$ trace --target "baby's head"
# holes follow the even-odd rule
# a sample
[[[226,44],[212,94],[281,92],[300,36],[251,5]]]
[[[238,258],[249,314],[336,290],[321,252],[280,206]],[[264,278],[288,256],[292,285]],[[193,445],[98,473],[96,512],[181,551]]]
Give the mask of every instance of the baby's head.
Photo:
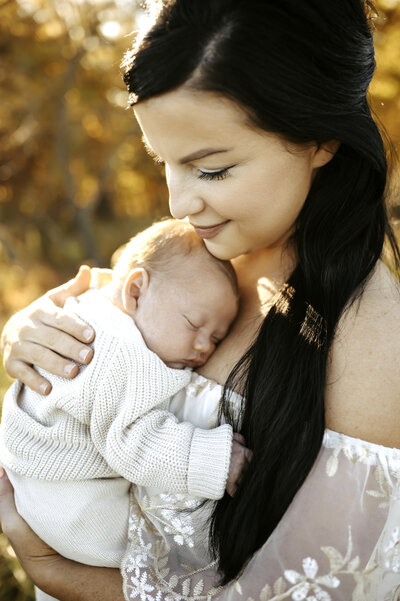
[[[189,223],[168,219],[156,223],[133,238],[117,255],[113,273],[113,285],[112,299],[115,304],[133,318],[148,347],[160,357],[168,366],[179,369],[187,366],[196,367],[205,363],[220,340],[224,338],[237,312],[238,306],[238,293],[236,277],[230,262],[217,259],[208,252],[203,242],[194,232]]]

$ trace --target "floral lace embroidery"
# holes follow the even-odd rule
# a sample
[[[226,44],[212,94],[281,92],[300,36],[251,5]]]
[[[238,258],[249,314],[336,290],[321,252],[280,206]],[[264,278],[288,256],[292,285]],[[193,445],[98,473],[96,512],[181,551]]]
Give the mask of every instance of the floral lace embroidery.
[[[340,454],[343,453],[346,458],[353,463],[361,463],[367,465],[376,466],[383,470],[388,483],[393,487],[393,479],[400,480],[400,449],[389,449],[383,446],[353,438],[327,429],[324,436],[323,446],[332,450],[332,454],[327,462],[326,469],[327,476],[333,477],[336,473],[338,468]]]
[[[332,601],[331,595],[327,589],[337,589],[341,583],[339,575],[352,575],[357,583],[353,596],[353,601],[364,601],[364,584],[376,567],[367,568],[363,571],[358,570],[360,561],[358,555],[351,559],[353,547],[350,527],[349,529],[348,545],[345,557],[334,547],[321,547],[321,551],[328,557],[330,565],[329,573],[318,576],[319,565],[315,559],[308,557],[303,559],[302,564],[304,573],[302,574],[290,569],[284,571],[284,578],[278,578],[272,587],[267,583],[259,594],[259,601],[282,601],[288,599],[295,601]],[[241,585],[237,582],[232,585],[239,594],[243,594]],[[255,601],[250,596],[246,601]]]
[[[346,555],[343,557],[339,550],[333,547],[321,547],[321,551],[329,558],[330,572],[318,576],[319,565],[315,559],[308,557],[303,559],[303,574],[291,569],[285,570],[283,576],[278,578],[273,585],[265,584],[259,595],[259,601],[282,601],[290,599],[294,601],[333,601],[329,590],[338,588],[341,583],[340,576],[352,575],[356,584],[351,601],[365,601],[367,588],[373,581],[377,564],[367,566],[364,570],[359,570],[360,561],[358,556],[351,558],[353,546],[350,527]],[[158,567],[160,571],[152,569],[141,571],[141,568],[151,567],[148,554],[137,554],[126,566],[128,579],[129,600],[138,598],[142,601],[198,601],[209,600],[218,596],[222,589],[217,587],[213,587],[205,591],[203,578],[193,583],[192,577],[200,574],[203,570],[196,570],[179,577],[175,574],[167,581],[163,579],[169,575],[169,569],[165,567],[168,561],[168,551],[160,546],[159,550]],[[400,572],[400,529],[396,528],[392,533],[390,544],[385,548],[386,554],[385,567],[394,572]],[[230,585],[236,594],[244,598],[242,587],[239,580]],[[152,585],[148,581],[148,574],[152,575]],[[247,597],[246,601],[254,601],[253,597]],[[210,569],[212,564],[203,569]],[[143,558],[146,563],[142,563]]]
[[[395,527],[392,532],[388,544],[384,547],[385,559],[385,568],[390,571],[400,574],[400,527]]]
[[[145,494],[138,498],[132,493],[129,533],[130,545],[122,567],[125,597],[130,601],[212,601],[219,598],[244,601],[333,601],[337,599],[336,592],[351,581],[351,601],[400,601],[400,524],[395,520],[391,525],[387,524],[367,565],[362,566],[359,556],[353,553],[352,529],[349,524],[347,547],[344,555],[334,546],[320,546],[321,554],[329,560],[328,569],[321,572],[322,563],[318,557],[305,557],[302,561],[302,573],[294,569],[284,569],[275,582],[264,582],[252,597],[248,596],[245,571],[243,577],[223,589],[219,587],[214,563],[208,563],[206,544],[198,536],[200,530],[195,509],[198,501],[184,495],[160,494],[153,496]],[[327,430],[323,447],[330,452],[325,465],[326,476],[330,479],[337,476],[342,454],[344,461],[368,466],[376,486],[371,485],[371,477],[364,492],[365,498],[375,499],[384,516],[389,515],[392,508],[400,502],[400,450],[389,450],[342,435]],[[384,597],[376,597],[372,593],[388,575],[395,583]]]
[[[173,540],[176,545],[190,549],[194,547],[195,527],[193,523],[193,511],[198,505],[198,501],[185,495],[159,494],[154,498],[144,495],[139,502],[132,493],[129,528],[130,549],[124,563],[124,588],[128,593],[128,599],[140,599],[140,601],[155,601],[204,600],[213,596],[221,589],[211,586],[205,590],[205,582],[200,576],[208,571],[216,581],[214,561],[199,567],[182,563],[180,575],[175,572],[170,576],[171,569],[168,565],[170,548],[167,541]]]

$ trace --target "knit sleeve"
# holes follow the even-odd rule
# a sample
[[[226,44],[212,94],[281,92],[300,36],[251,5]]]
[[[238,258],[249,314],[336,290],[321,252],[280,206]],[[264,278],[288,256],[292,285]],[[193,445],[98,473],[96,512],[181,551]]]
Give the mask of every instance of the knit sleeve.
[[[156,355],[135,346],[129,349],[123,348],[113,356],[112,361],[104,367],[102,378],[96,385],[96,397],[93,402],[90,428],[93,443],[112,469],[128,480],[137,484],[156,488],[170,492],[186,493],[212,499],[219,499],[224,493],[229,468],[232,439],[232,428],[226,424],[212,430],[197,429],[190,422],[180,422],[167,408],[169,398],[187,384],[190,377],[186,371],[169,369]]]

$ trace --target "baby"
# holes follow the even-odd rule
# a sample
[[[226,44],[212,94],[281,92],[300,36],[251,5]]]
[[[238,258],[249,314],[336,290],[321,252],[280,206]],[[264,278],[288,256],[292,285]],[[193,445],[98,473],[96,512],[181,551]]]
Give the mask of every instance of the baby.
[[[187,422],[180,423],[168,409],[171,397],[190,382],[190,369],[204,364],[225,336],[238,308],[238,292],[234,271],[230,263],[216,259],[208,252],[189,224],[170,219],[155,224],[132,239],[123,250],[113,271],[112,283],[104,288],[89,291],[76,299],[70,299],[68,306],[95,329],[94,358],[72,381],[46,374],[53,386],[52,392],[44,398],[16,381],[5,396],[0,434],[0,463],[5,466],[13,486],[18,510],[40,537],[63,555],[86,564],[119,567],[127,543],[130,482],[162,490],[211,499],[221,498],[227,485],[233,489],[250,452],[232,436],[232,427],[226,424],[210,430],[199,429]]]

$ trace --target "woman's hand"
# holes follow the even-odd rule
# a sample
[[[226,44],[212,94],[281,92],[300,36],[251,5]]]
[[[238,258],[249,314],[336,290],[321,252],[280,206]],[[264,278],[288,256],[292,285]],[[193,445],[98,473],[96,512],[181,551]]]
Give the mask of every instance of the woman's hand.
[[[59,555],[36,535],[16,511],[13,490],[4,469],[0,467],[0,524],[3,531],[13,548],[23,568],[36,586],[48,594],[62,601],[111,601],[124,601],[124,596],[122,590],[122,578],[118,569],[94,567],[75,562]]]
[[[11,377],[17,378],[30,388],[41,394],[48,394],[51,390],[51,384],[34,369],[33,365],[65,378],[74,378],[79,370],[78,366],[69,360],[83,364],[89,363],[93,355],[92,349],[84,344],[92,341],[95,334],[92,328],[76,316],[62,309],[66,300],[69,296],[77,296],[89,289],[91,278],[91,269],[84,265],[72,280],[49,292],[12,317],[5,326],[1,339],[1,348],[3,355],[5,369]]]

